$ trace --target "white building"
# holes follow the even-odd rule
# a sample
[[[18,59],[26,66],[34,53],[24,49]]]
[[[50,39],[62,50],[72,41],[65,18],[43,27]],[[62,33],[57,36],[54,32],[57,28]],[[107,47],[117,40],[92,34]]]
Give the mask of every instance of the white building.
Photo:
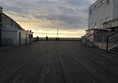
[[[86,30],[86,34],[84,38],[86,39],[86,42],[89,46],[89,42],[91,45],[91,43],[103,49],[106,49],[107,45],[107,43],[106,42],[110,41],[107,38],[112,35],[113,36],[113,34],[115,34],[118,30],[118,0],[97,0],[96,2],[92,4],[89,8],[89,19],[88,26],[88,30]],[[118,38],[114,37],[113,38],[116,40]],[[113,44],[114,42],[115,41],[111,42]]]
[[[29,31],[25,31],[24,28],[23,30],[21,26],[8,16],[2,12],[2,7],[0,7],[0,41],[1,45],[18,45],[22,44],[31,43],[33,40],[33,32]]]
[[[112,28],[113,30],[113,27],[117,27],[118,25],[118,0],[97,0],[96,2],[89,7],[89,29],[103,29]]]

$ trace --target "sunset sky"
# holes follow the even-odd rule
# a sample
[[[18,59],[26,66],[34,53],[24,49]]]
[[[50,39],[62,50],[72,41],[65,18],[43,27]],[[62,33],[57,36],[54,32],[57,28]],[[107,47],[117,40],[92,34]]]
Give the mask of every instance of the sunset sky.
[[[59,30],[59,37],[80,37],[85,34],[85,30],[87,29],[88,25],[88,8],[91,4],[95,2],[95,0],[0,0],[0,5],[2,5],[4,9],[4,13],[8,15],[12,18],[18,23],[25,29],[27,30],[31,30],[34,32],[34,36],[44,37],[47,36],[52,37],[56,37],[57,29]]]

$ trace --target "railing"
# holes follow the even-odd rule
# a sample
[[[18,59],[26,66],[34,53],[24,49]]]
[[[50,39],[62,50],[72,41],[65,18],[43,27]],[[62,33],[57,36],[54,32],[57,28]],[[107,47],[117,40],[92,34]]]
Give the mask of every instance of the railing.
[[[107,37],[107,43],[106,48],[107,52],[110,52],[110,50],[116,47],[117,45],[118,47],[118,30],[117,32]]]
[[[106,51],[106,47],[107,37],[108,37],[115,33],[116,32],[107,32],[103,33],[100,33],[92,34],[88,36],[87,35],[88,40],[93,41],[94,45],[102,49],[105,49]]]
[[[49,37],[47,40],[45,37],[41,37],[37,38],[34,38],[34,41],[79,41],[81,39],[79,38],[57,38],[51,37],[53,38]]]

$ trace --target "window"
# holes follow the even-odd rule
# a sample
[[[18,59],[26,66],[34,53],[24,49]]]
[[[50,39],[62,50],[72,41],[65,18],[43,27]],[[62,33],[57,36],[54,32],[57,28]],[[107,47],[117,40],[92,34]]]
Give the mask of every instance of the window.
[[[95,10],[105,3],[105,0],[102,0],[94,6],[92,10],[94,11]]]
[[[107,0],[106,3],[109,4],[109,0]]]

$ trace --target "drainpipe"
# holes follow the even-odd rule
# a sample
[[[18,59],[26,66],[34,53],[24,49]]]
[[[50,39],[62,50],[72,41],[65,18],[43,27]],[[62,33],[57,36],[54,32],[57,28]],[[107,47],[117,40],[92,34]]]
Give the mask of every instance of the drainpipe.
[[[2,11],[3,7],[1,5],[0,10],[0,47],[2,44],[2,29],[1,31],[2,27]]]

